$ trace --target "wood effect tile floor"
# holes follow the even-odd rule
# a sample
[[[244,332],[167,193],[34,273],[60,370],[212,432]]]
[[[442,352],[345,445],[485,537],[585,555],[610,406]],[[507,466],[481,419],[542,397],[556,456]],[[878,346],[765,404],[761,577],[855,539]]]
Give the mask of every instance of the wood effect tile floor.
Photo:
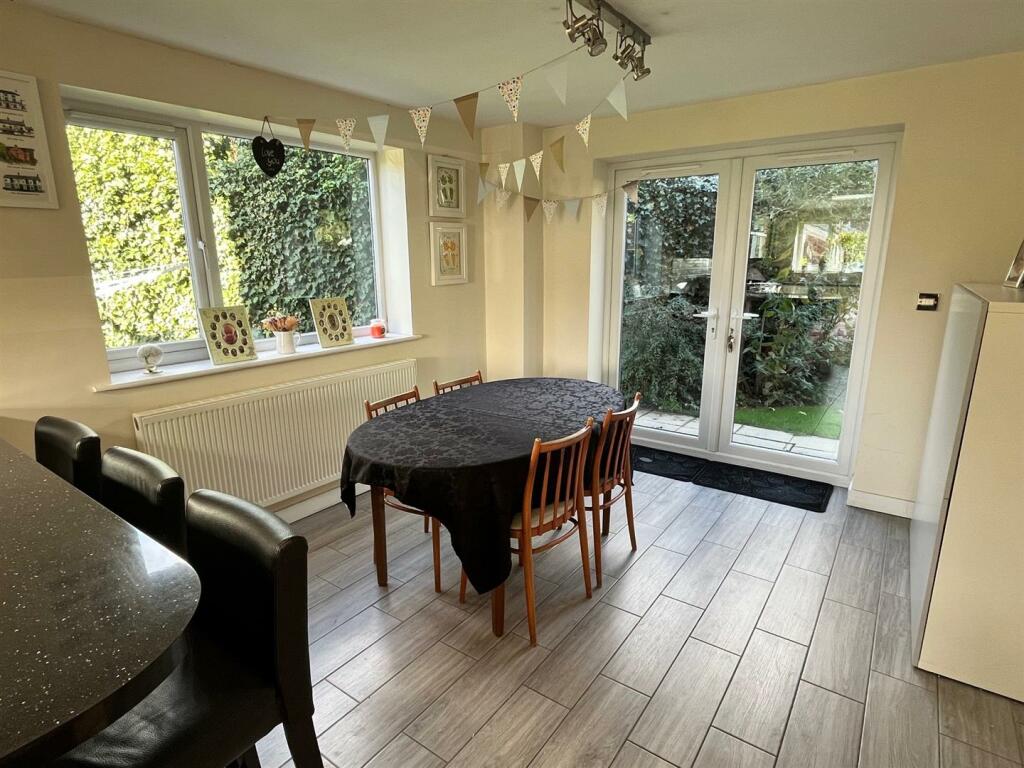
[[[920,670],[911,666],[907,558],[909,521],[849,507],[838,488],[825,514],[817,514],[639,473],[635,490],[638,551],[630,551],[622,508],[616,508],[604,547],[604,585],[585,600],[578,547],[571,540],[538,557],[537,565],[539,646],[529,647],[520,569],[514,568],[507,588],[505,637],[491,635],[489,600],[471,593],[466,604],[458,604],[458,561],[445,538],[442,571],[444,594],[434,593],[430,541],[418,516],[388,512],[389,585],[376,585],[367,496],[352,520],[340,507],[324,511],[293,526],[310,540],[308,604],[316,730],[327,768],[613,766],[617,768],[798,768],[1013,768],[1024,756],[1024,705]],[[257,745],[264,768],[292,767],[280,728]]]

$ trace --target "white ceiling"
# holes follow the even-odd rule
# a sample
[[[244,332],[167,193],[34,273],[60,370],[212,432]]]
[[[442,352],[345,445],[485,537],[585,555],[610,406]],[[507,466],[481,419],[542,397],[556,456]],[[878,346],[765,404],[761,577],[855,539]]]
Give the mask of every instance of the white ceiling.
[[[561,27],[563,0],[103,0],[18,0],[46,11],[241,63],[329,85],[399,105],[414,106],[454,98],[532,68],[571,49]],[[647,60],[654,73],[647,80],[627,84],[631,112],[1024,49],[1024,0],[610,0],[653,35]],[[594,60],[581,51],[569,57],[569,105],[561,106],[540,73],[526,79],[519,115],[527,122],[553,125],[575,120],[600,101],[620,77],[610,49]],[[509,113],[494,90],[480,96],[480,125],[507,121]]]

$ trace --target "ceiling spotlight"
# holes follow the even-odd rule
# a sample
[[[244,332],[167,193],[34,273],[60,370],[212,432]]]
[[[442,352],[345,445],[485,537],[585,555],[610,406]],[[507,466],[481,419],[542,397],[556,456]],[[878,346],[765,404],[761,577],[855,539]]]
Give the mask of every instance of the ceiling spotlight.
[[[650,75],[651,71],[644,63],[646,44],[643,40],[638,41],[621,30],[617,34],[616,49],[613,58],[623,70],[631,71],[634,80],[638,81]]]
[[[607,41],[604,35],[604,23],[601,17],[601,9],[598,1],[593,16],[588,17],[576,15],[573,8],[573,0],[566,0],[566,17],[562,24],[571,43],[582,39],[592,57],[600,56],[607,48]]]

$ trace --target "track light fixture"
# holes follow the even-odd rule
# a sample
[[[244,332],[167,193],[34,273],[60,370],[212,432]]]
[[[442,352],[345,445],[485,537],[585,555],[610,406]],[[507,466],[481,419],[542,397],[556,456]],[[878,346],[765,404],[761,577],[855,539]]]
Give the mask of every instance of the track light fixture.
[[[586,46],[591,56],[600,56],[607,48],[607,41],[604,34],[605,17],[610,17],[615,25],[617,30],[615,51],[612,56],[622,69],[631,72],[634,80],[638,81],[650,75],[651,71],[645,64],[644,60],[646,47],[650,44],[651,38],[649,34],[604,0],[576,0],[593,14],[589,16],[576,14],[574,7],[574,0],[565,0],[565,18],[563,26],[570,41],[574,43],[581,39]]]

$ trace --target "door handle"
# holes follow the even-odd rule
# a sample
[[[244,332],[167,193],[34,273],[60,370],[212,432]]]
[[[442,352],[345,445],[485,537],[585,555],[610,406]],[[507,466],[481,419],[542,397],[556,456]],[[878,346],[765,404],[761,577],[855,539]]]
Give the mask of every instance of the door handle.
[[[696,312],[692,316],[696,318],[710,319],[714,319],[718,317],[717,309],[708,309],[708,310]]]
[[[745,320],[756,319],[760,317],[759,313],[745,312],[733,311],[731,314],[731,318],[735,320]]]
[[[717,335],[717,326],[718,312],[716,308],[710,308],[706,310],[693,313],[693,318],[704,319],[708,320],[707,327],[707,333],[710,335],[711,339],[715,339]]]

